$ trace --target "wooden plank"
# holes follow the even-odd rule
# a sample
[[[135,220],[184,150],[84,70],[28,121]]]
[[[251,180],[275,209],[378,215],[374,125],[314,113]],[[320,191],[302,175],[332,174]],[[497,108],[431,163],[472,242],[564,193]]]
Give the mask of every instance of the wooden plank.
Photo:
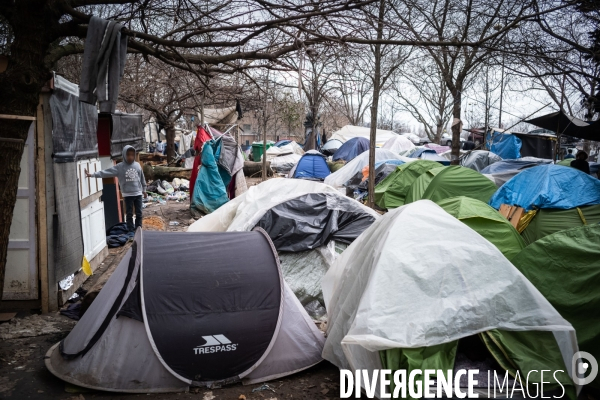
[[[37,191],[38,195],[36,199],[38,207],[37,213],[38,221],[37,227],[38,231],[38,263],[41,294],[41,303],[42,313],[49,313],[49,299],[48,292],[49,288],[48,269],[48,254],[46,200],[46,174],[45,151],[45,142],[43,108],[43,94],[37,108],[37,114],[39,117],[36,124],[36,170]]]
[[[80,208],[83,209],[98,199],[100,199],[102,195],[102,191],[98,191],[93,194],[81,200],[80,201]]]
[[[33,116],[20,116],[14,115],[0,114],[0,119],[17,120],[22,120],[35,121],[37,117]]]

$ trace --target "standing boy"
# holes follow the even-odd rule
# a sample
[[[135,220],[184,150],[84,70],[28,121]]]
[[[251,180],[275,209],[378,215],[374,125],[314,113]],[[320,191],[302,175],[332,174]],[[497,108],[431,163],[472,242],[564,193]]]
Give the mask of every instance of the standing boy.
[[[124,199],[126,210],[126,218],[127,226],[130,232],[134,232],[137,228],[142,226],[142,195],[147,198],[146,187],[146,182],[140,164],[135,161],[136,150],[131,146],[128,145],[123,148],[123,161],[112,167],[92,174],[90,174],[86,168],[85,172],[87,177],[106,178],[117,177],[119,182],[121,192]],[[133,221],[133,210],[134,206],[136,216],[135,227]]]

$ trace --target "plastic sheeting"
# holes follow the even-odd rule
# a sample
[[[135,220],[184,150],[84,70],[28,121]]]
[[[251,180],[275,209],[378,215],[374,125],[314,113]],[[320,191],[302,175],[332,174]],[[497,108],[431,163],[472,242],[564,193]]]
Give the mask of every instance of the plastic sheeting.
[[[198,220],[188,227],[188,232],[214,232],[237,231],[247,231],[252,229],[264,214],[268,210],[274,206],[290,199],[309,193],[336,193],[337,191],[332,187],[316,181],[275,178],[250,187],[245,193],[227,203],[214,212]]]
[[[270,165],[273,170],[278,173],[287,173],[298,163],[302,156],[298,154],[287,154],[285,155],[278,156],[270,160],[271,164]]]
[[[395,171],[398,166],[404,164],[404,162],[400,160],[386,160],[382,162],[377,162],[375,165],[375,185],[379,184],[385,178]],[[368,173],[368,167],[364,167],[363,171],[359,172],[343,186],[347,187],[346,188],[354,190],[355,189],[359,189],[364,191],[368,189],[368,174],[366,177],[364,173]]]
[[[460,159],[460,164],[464,167],[470,168],[474,170],[479,172],[490,165],[502,160],[501,157],[491,152],[483,150],[473,150]]]
[[[521,153],[520,152],[522,144],[521,139],[515,135],[508,133],[494,131],[494,132],[487,132],[485,143],[487,148],[492,152],[504,159],[517,159],[521,157]]]
[[[122,158],[122,150],[125,145],[131,145],[138,153],[144,150],[144,132],[141,114],[123,114],[118,113],[110,115],[112,128],[111,133],[111,158]]]
[[[288,200],[273,207],[266,211],[256,225],[266,231],[278,251],[296,252],[314,249],[327,244],[332,240],[349,243],[353,241],[375,221],[376,215],[373,211],[352,199],[336,193],[310,193]]]
[[[366,166],[369,164],[369,151],[367,150],[355,158],[337,171],[325,178],[325,183],[334,187],[341,188],[346,182],[352,178]],[[392,159],[401,160],[405,162],[414,161],[414,159],[410,159],[398,155],[386,149],[375,149],[375,162],[378,162]]]
[[[55,163],[73,162],[83,158],[98,157],[97,133],[98,115],[95,105],[80,102],[78,96],[79,90],[78,86],[59,76],[55,76],[54,83],[54,89],[49,101],[52,118],[52,133],[53,159]]]
[[[527,169],[517,175],[505,184],[494,194],[489,203],[492,207],[499,209],[502,204],[521,206],[527,211],[537,208],[569,209],[582,206],[600,204],[600,180],[573,168],[550,164]]]
[[[402,152],[410,150],[415,148],[415,145],[406,137],[401,135],[397,135],[392,137],[385,142],[382,147],[383,148],[399,154]]]
[[[551,160],[541,159],[526,157],[528,158],[514,159],[507,160],[505,159],[491,164],[480,171],[483,174],[497,174],[505,172],[514,171],[518,171],[533,167],[540,165],[549,164],[553,162]]]
[[[366,127],[362,127],[349,125],[347,125],[332,134],[331,139],[336,139],[345,142],[351,139],[351,138],[360,137],[368,139],[370,138],[370,128]],[[387,140],[398,135],[392,131],[380,129],[376,129],[376,146],[382,146]]]
[[[566,368],[570,373],[572,357],[577,350],[575,330],[554,308],[546,299],[502,254],[494,245],[430,201],[424,200],[391,211],[379,219],[338,258],[323,280],[323,292],[329,318],[327,339],[322,356],[340,368],[373,370],[382,367],[378,351],[396,348],[430,347],[494,329],[510,331],[552,331],[560,349]]]
[[[288,141],[280,146],[274,145],[267,149],[266,154],[268,161],[272,160],[277,157],[290,154],[302,155],[305,153],[301,146],[294,141]]]

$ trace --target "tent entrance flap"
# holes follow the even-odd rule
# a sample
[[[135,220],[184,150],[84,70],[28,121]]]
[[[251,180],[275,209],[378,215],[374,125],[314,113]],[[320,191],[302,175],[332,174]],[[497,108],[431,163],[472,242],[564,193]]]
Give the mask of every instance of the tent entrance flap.
[[[203,248],[195,263],[190,261],[188,255],[171,252],[172,243],[164,241],[164,236],[159,232],[145,232],[142,254],[141,291],[142,308],[146,330],[154,351],[165,367],[178,378],[188,383],[207,381],[236,381],[252,371],[268,353],[278,333],[282,309],[283,285],[277,258],[266,234],[262,231],[222,234],[200,233],[192,235],[183,232],[171,235],[176,242],[185,242],[188,249]],[[178,274],[173,273],[168,265],[178,265]],[[189,279],[201,272],[199,279]],[[224,251],[235,246],[236,251]]]

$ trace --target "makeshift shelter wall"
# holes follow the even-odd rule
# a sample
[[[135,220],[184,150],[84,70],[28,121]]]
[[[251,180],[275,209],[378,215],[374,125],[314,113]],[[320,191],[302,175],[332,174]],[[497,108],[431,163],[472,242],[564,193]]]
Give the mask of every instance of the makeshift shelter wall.
[[[526,157],[528,156],[546,159],[553,159],[554,148],[556,141],[555,137],[542,136],[525,134],[513,133],[516,136],[521,140],[522,145],[520,151],[522,157]]]

